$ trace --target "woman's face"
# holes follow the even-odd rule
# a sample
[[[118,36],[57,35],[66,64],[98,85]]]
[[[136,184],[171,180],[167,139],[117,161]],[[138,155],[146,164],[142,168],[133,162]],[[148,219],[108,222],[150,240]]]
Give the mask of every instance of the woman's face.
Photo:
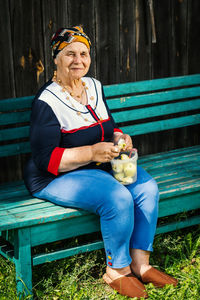
[[[91,60],[89,50],[85,44],[80,42],[73,42],[64,48],[57,56],[54,61],[57,66],[57,70],[60,77],[61,75],[61,79],[64,78],[71,80],[79,79],[87,74],[88,71],[91,63]]]

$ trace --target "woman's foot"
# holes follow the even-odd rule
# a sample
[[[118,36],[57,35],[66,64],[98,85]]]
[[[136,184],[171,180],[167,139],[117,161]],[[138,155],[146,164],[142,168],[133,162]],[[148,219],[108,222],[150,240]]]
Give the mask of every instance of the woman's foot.
[[[131,269],[130,266],[129,266],[122,268],[119,269],[118,267],[118,269],[112,268],[108,266],[107,266],[106,270],[106,274],[108,275],[111,280],[114,280],[120,277],[127,275],[131,273]]]
[[[133,273],[134,274],[140,279],[142,283],[146,284],[151,283],[155,286],[158,287],[163,287],[168,284],[171,284],[175,286],[178,284],[178,280],[156,269],[150,265],[138,265],[131,264],[131,268]]]
[[[152,268],[152,266],[148,264],[134,264],[132,261],[131,266],[131,270],[133,273],[134,274],[139,278],[146,272],[150,269]]]
[[[178,280],[167,274],[158,270],[153,267],[151,267],[151,268],[141,275],[141,281],[146,284],[151,283],[155,286],[161,288],[168,284],[173,284],[171,285],[175,286],[178,284]]]
[[[140,298],[142,297],[147,298],[148,296],[145,290],[144,286],[131,272],[127,274],[128,267],[125,269],[115,269],[109,270],[109,266],[106,272],[103,277],[103,280],[111,287],[115,290],[122,295],[127,296],[133,298],[135,297]],[[112,274],[112,278],[109,277],[108,273]],[[129,269],[130,271],[130,266]]]

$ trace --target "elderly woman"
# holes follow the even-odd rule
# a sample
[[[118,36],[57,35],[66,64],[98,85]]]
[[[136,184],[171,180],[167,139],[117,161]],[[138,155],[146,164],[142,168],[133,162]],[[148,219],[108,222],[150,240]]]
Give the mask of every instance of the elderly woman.
[[[159,194],[155,180],[139,166],[137,172],[137,182],[125,186],[120,183],[112,176],[111,171],[110,161],[119,155],[120,149],[116,145],[120,137],[126,142],[126,149],[131,149],[133,145],[130,137],[122,132],[115,123],[108,108],[101,83],[94,78],[84,77],[87,73],[91,63],[90,52],[91,42],[80,26],[59,29],[53,36],[51,42],[53,58],[57,68],[52,79],[45,84],[36,96],[32,107],[31,128],[30,137],[32,152],[32,158],[27,164],[24,177],[26,185],[32,195],[66,207],[75,207],[90,211],[100,216],[101,229],[104,242],[107,264],[107,268],[103,278],[106,283],[123,295],[131,297],[147,297],[144,284],[151,282],[156,286],[161,287],[167,284],[178,284],[175,279],[149,265],[149,256],[151,251],[156,228]]]

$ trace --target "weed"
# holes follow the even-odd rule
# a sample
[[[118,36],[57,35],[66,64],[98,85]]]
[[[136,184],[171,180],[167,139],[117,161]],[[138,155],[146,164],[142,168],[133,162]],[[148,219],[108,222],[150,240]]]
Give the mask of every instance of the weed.
[[[100,250],[89,253],[81,254],[70,258],[41,265],[33,268],[33,291],[35,300],[122,300],[129,299],[118,294],[103,282],[102,276],[106,269],[104,250]],[[156,288],[151,284],[145,285],[149,295],[149,299],[160,300],[200,300],[200,226],[195,226],[190,228],[166,234],[156,236],[154,244],[154,251],[151,256],[151,264],[173,276],[179,280],[178,286],[174,287],[170,285],[160,289]],[[13,264],[0,257],[0,300],[17,300],[15,282],[15,273]]]

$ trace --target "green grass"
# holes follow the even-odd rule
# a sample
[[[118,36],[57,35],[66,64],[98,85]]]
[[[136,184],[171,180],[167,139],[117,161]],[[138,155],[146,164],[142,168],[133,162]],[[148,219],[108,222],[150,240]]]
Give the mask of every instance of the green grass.
[[[101,278],[106,269],[104,252],[102,249],[94,252],[79,255],[66,259],[34,267],[33,272],[34,299],[55,300],[71,300],[99,300],[103,299],[116,300],[124,300],[128,298],[119,295],[105,284]],[[151,256],[151,264],[157,267],[161,270],[164,270],[178,279],[179,283],[177,287],[167,286],[162,289],[154,288],[152,284],[146,285],[147,290],[149,295],[149,299],[165,300],[169,299],[178,300],[200,300],[200,226],[196,226],[190,228],[175,232],[156,236],[154,244],[154,251]],[[0,300],[13,300],[17,299],[15,285],[15,276],[13,264],[6,262],[1,256],[0,261]]]

